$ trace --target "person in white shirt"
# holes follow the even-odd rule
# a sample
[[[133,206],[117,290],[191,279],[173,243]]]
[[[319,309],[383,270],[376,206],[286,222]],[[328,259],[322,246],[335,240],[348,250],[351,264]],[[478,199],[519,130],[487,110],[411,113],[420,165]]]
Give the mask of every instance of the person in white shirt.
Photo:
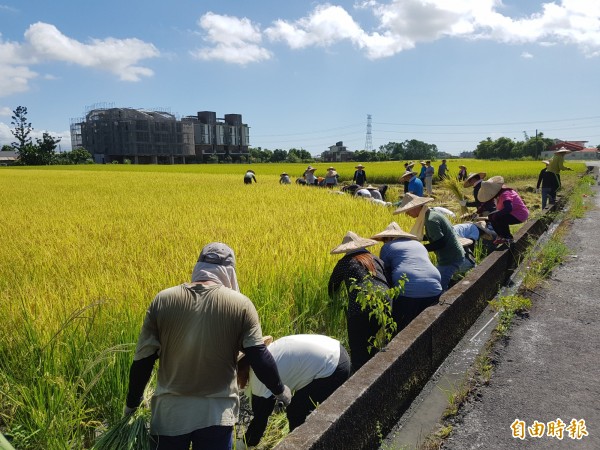
[[[349,378],[351,371],[350,359],[346,350],[338,340],[322,335],[302,334],[282,337],[271,344],[266,336],[265,343],[274,360],[283,383],[293,391],[292,399],[286,410],[290,432],[302,424],[311,412]],[[237,441],[238,449],[257,445],[262,437],[266,427],[268,419],[274,408],[276,400],[272,393],[258,378],[249,364],[245,356],[238,361],[238,385],[241,389],[246,388],[246,393],[251,399],[253,418],[246,431],[244,438]]]

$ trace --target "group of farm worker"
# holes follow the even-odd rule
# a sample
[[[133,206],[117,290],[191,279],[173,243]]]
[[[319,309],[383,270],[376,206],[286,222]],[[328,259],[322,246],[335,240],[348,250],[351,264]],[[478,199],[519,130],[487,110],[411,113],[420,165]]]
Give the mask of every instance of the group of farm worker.
[[[233,426],[237,423],[240,404],[239,389],[245,389],[251,400],[253,418],[244,436],[237,437],[236,450],[258,444],[265,430],[268,418],[278,401],[285,405],[290,431],[302,424],[311,412],[349,378],[351,371],[350,358],[345,348],[338,340],[322,335],[289,335],[273,341],[272,337],[263,335],[257,310],[251,300],[240,292],[236,272],[236,260],[233,250],[224,243],[214,242],[204,247],[192,272],[191,281],[160,291],[151,303],[146,313],[129,373],[129,385],[124,414],[131,416],[140,405],[145,388],[150,379],[156,360],[160,360],[155,391],[152,396],[150,429],[153,450],[177,450],[200,449],[231,450],[233,443]]]
[[[487,219],[453,226],[444,214],[428,206],[434,199],[407,191],[394,214],[404,213],[416,220],[412,229],[406,233],[395,221],[368,239],[349,231],[331,253],[344,255],[335,265],[328,284],[329,295],[335,299],[343,283],[348,291],[347,322],[349,354],[339,340],[323,335],[289,335],[276,340],[263,335],[257,310],[251,300],[240,292],[236,272],[236,260],[233,250],[224,243],[214,242],[204,246],[192,271],[191,281],[164,290],[158,293],[147,309],[130,369],[128,391],[124,414],[131,415],[139,406],[156,362],[160,359],[155,390],[152,397],[150,430],[154,450],[187,450],[191,447],[230,450],[233,444],[233,427],[237,423],[240,403],[238,389],[245,389],[251,400],[253,418],[244,436],[238,436],[236,450],[257,445],[265,430],[269,416],[278,401],[285,406],[291,431],[302,424],[310,413],[374,355],[370,340],[381,326],[358,303],[358,289],[351,289],[353,283],[365,289],[379,289],[387,294],[390,287],[402,286],[400,293],[391,298],[392,315],[399,332],[428,307],[437,303],[441,294],[448,288],[453,275],[469,265],[464,248],[477,239],[494,239],[495,245],[512,241],[509,225],[526,221],[529,213],[518,193],[497,176],[484,180],[486,173],[480,172],[465,176],[464,187],[473,187],[473,202],[462,200],[461,205],[476,207],[478,215]],[[561,170],[568,170],[563,161],[568,150],[559,150],[540,174],[538,186],[542,186],[542,198],[554,203]],[[358,164],[353,181],[361,187],[368,181],[363,166]],[[366,249],[382,241],[379,258]],[[244,183],[257,182],[253,171],[249,170],[244,177]],[[437,265],[432,265],[428,251],[435,252]],[[334,168],[328,183],[338,182]]]

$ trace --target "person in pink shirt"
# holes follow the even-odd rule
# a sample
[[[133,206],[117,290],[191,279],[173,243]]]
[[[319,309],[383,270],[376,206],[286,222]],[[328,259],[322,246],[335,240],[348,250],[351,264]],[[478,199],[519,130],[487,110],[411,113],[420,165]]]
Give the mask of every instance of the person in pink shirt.
[[[490,214],[488,218],[492,225],[498,236],[494,243],[497,244],[511,244],[513,240],[513,236],[510,231],[510,225],[522,223],[528,219],[529,212],[523,201],[517,191],[505,185],[504,180],[502,176],[495,176],[481,183],[481,187],[477,195],[477,199],[483,203],[494,199],[496,206],[496,211]]]

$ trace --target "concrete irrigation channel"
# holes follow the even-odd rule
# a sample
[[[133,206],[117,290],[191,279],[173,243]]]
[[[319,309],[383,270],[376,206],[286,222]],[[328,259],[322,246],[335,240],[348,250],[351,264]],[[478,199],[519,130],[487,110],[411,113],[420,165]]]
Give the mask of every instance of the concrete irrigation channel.
[[[437,424],[447,403],[447,394],[459,383],[494,327],[494,313],[488,309],[488,301],[493,298],[506,286],[515,286],[518,282],[519,263],[523,258],[531,242],[539,240],[552,225],[553,211],[563,206],[560,201],[539,219],[527,222],[515,235],[515,243],[509,250],[495,251],[467,274],[465,278],[442,295],[439,304],[427,309],[392,339],[384,351],[380,352],[357,372],[313,413],[304,424],[291,433],[276,446],[276,450],[307,449],[378,449],[382,443],[389,448],[414,448]]]

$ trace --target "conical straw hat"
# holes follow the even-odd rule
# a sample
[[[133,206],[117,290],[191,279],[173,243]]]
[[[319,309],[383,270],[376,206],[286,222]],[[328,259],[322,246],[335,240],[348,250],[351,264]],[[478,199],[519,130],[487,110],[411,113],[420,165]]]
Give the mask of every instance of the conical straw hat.
[[[434,200],[433,198],[425,197],[421,197],[414,195],[408,192],[403,198],[398,208],[394,212],[393,214],[398,214],[406,212],[414,208],[421,206]]]
[[[384,230],[370,237],[372,238],[370,239],[381,240],[384,238],[405,238],[414,240],[418,240],[417,236],[404,231],[396,222],[391,222]]]
[[[500,191],[504,186],[504,178],[501,176],[494,176],[485,181],[481,182],[481,188],[477,194],[477,198],[479,202],[484,203],[494,198]]]
[[[333,249],[330,253],[335,254],[346,253],[366,248],[367,247],[378,244],[379,243],[375,240],[361,237],[352,231],[348,231],[344,237],[342,243]]]

